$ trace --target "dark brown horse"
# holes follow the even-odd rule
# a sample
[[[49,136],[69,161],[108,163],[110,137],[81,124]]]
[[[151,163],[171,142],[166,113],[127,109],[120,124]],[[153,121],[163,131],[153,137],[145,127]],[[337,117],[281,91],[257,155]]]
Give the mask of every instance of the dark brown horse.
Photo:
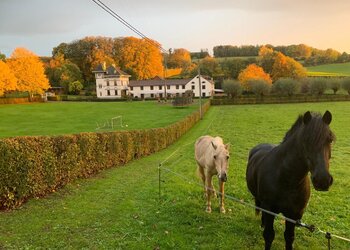
[[[327,110],[322,117],[319,113],[311,113],[308,111],[304,115],[300,115],[292,127],[286,134],[281,144],[277,145],[265,144],[258,145],[250,151],[246,174],[247,185],[250,191],[254,196],[256,205],[267,210],[277,213],[281,213],[285,216],[295,220],[301,219],[310,196],[310,180],[308,174],[311,171],[311,178],[314,188],[319,191],[327,191],[332,184],[333,179],[329,172],[329,160],[331,156],[331,144],[334,139],[334,135],[329,127],[333,116]],[[265,241],[265,249],[270,249],[275,235],[273,226],[274,220],[274,216],[263,212],[262,215],[263,236]],[[295,224],[286,221],[284,236],[286,249],[292,249],[294,238],[294,234]]]

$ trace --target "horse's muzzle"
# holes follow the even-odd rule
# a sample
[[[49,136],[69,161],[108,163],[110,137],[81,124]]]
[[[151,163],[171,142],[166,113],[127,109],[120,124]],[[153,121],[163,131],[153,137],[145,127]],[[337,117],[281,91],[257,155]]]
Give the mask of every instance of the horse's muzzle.
[[[223,173],[219,175],[219,180],[223,182],[226,182],[227,180],[227,174],[225,173]]]
[[[321,179],[314,177],[312,177],[312,181],[314,188],[318,191],[328,191],[330,186],[333,184],[333,178],[330,174],[327,178],[321,178]]]

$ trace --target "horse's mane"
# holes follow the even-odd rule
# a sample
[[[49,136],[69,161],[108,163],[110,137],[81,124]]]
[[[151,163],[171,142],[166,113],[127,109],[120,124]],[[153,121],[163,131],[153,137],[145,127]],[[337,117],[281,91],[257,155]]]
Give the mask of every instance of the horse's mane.
[[[321,146],[326,141],[331,141],[335,140],[335,136],[328,126],[323,122],[322,117],[320,113],[310,113],[312,114],[312,118],[305,128],[303,129],[305,129],[302,135],[303,142],[304,141],[305,141],[309,143],[309,145],[313,145],[316,147]],[[282,143],[284,142],[296,134],[296,130],[297,132],[302,126],[303,128],[303,115],[299,115],[297,119],[290,129],[286,133]]]

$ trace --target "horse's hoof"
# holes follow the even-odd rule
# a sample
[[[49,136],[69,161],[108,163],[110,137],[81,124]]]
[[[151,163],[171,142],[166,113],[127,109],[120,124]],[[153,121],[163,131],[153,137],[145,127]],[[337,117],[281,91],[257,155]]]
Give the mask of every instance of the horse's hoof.
[[[211,207],[207,207],[206,210],[207,213],[211,213],[212,211]]]
[[[220,213],[221,213],[225,214],[226,212],[225,208],[221,207],[220,209]]]

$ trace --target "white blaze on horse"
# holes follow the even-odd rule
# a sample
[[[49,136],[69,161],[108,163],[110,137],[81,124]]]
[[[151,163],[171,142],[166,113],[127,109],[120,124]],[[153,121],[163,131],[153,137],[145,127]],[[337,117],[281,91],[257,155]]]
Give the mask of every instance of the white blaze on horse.
[[[198,166],[198,172],[203,182],[204,186],[204,191],[206,195],[207,200],[206,211],[210,213],[211,211],[211,203],[210,199],[212,195],[216,196],[216,193],[212,183],[212,177],[217,174],[219,182],[220,211],[220,212],[225,213],[224,200],[224,184],[227,180],[228,163],[229,155],[229,145],[227,144],[225,145],[221,137],[202,136],[196,141],[195,146],[195,158],[197,162]]]

